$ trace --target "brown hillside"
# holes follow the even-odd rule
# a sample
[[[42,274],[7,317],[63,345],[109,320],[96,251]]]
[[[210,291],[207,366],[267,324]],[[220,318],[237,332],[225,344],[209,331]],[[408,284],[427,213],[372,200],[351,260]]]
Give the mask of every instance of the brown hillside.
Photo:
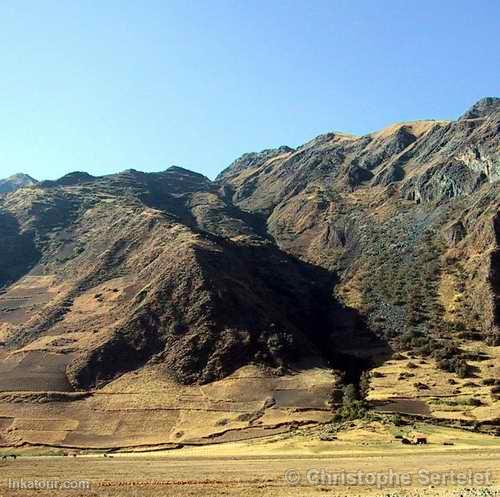
[[[58,180],[11,185],[0,196],[0,444],[41,443],[77,447],[108,447],[224,441],[262,436],[294,426],[327,421],[338,382],[358,383],[362,370],[372,369],[367,397],[383,410],[415,410],[414,414],[491,424],[500,416],[498,396],[500,241],[500,98],[480,101],[456,121],[407,121],[361,137],[340,133],[324,134],[296,149],[285,147],[241,156],[214,181],[176,166],[156,174],[131,170],[101,178],[77,171]],[[144,424],[150,414],[157,421]]]

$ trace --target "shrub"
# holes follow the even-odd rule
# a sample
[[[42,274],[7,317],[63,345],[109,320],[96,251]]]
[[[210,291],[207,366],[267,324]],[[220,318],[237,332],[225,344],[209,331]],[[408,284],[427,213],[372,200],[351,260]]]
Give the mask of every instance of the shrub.
[[[459,365],[457,369],[456,368],[456,372],[460,378],[466,378],[470,376],[471,374],[471,369],[469,365],[464,361],[459,361]]]
[[[472,375],[472,368],[468,365],[466,361],[458,357],[454,357],[452,358],[445,358],[438,361],[438,367],[446,371],[455,373],[461,378],[466,378]]]
[[[427,342],[425,345],[421,346],[416,349],[416,353],[421,356],[426,357],[430,356],[432,354],[433,350],[431,342]]]
[[[392,419],[393,424],[397,427],[403,426],[405,424],[403,421],[403,420],[399,414],[395,414]]]

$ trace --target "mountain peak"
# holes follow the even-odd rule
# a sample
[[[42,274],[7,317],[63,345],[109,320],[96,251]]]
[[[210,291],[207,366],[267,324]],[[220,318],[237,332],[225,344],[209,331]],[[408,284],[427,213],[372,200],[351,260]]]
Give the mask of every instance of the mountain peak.
[[[468,119],[472,119],[483,118],[496,111],[500,111],[500,98],[496,97],[484,97],[475,103],[466,113],[461,116],[460,120]]]
[[[35,182],[38,180],[36,180],[29,175],[21,172],[22,173],[17,173],[12,175],[5,179],[11,180],[18,179],[30,180]]]
[[[88,173],[80,171],[75,171],[69,173],[54,181],[49,181],[49,180],[42,182],[42,186],[73,186],[91,182],[97,178]]]
[[[33,186],[39,183],[38,181],[30,176],[24,173],[17,173],[6,178],[0,180],[0,193],[8,193],[27,186]]]
[[[200,173],[198,173],[182,167],[180,166],[173,165],[169,167],[166,170],[167,173],[176,173],[180,174],[185,175],[200,177],[204,177],[205,176]]]

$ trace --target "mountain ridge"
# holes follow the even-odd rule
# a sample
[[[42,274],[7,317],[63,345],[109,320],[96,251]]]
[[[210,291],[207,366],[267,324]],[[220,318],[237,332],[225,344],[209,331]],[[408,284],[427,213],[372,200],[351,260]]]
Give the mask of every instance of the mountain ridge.
[[[320,135],[297,148],[283,146],[241,156],[214,180],[177,166],[152,174],[131,169],[97,178],[81,171],[0,194],[0,418],[0,445],[46,445],[87,449],[210,443],[287,432],[291,427],[329,422],[344,385],[355,384],[373,407],[423,416],[441,423],[466,423],[491,432],[500,418],[498,383],[500,375],[500,174],[498,101],[485,99],[455,121],[415,121],[396,124],[361,137],[337,132]]]
[[[340,133],[325,133],[295,149],[286,146],[243,155],[218,175],[215,182],[198,173],[175,166],[154,174],[131,170],[99,177],[80,172],[71,173],[58,180],[41,182],[30,190],[17,189],[4,197],[1,208],[6,220],[10,219],[10,251],[29,246],[18,255],[19,265],[0,270],[0,282],[7,289],[25,272],[47,274],[55,270],[59,281],[73,280],[73,287],[28,321],[30,326],[16,325],[5,343],[19,348],[43,337],[47,330],[64,322],[81,293],[107,279],[132,272],[127,262],[133,246],[126,231],[118,229],[109,242],[111,249],[100,254],[92,252],[81,240],[107,218],[102,209],[111,209],[126,224],[135,218],[137,232],[146,238],[157,223],[187,231],[184,236],[205,239],[216,253],[236,252],[243,261],[248,248],[268,254],[264,259],[273,260],[272,252],[277,249],[284,259],[291,256],[300,264],[308,264],[338,280],[327,307],[351,309],[342,311],[344,332],[356,341],[356,325],[346,323],[359,313],[358,323],[367,318],[372,340],[402,348],[397,322],[408,328],[416,289],[410,285],[398,290],[402,304],[387,304],[395,300],[387,288],[362,284],[355,299],[350,288],[360,278],[372,278],[361,266],[370,267],[379,256],[369,246],[389,240],[407,251],[408,268],[394,264],[391,271],[409,271],[422,250],[438,260],[439,271],[443,271],[442,260],[461,249],[466,256],[468,249],[465,239],[495,247],[498,223],[494,222],[500,165],[497,155],[499,99],[487,98],[479,101],[457,121],[412,121],[393,125],[361,137]],[[117,336],[121,336],[118,347],[130,347],[131,354],[142,354],[136,346],[146,325],[140,319],[128,340],[115,330],[93,342],[95,351],[67,364],[68,372],[76,388],[93,386],[124,372],[119,368],[102,375],[90,370],[105,366],[104,351],[112,356]],[[469,295],[473,310],[488,295],[489,308],[480,317],[480,329],[473,329],[495,345],[498,341],[498,305],[496,252],[484,252],[481,259],[490,274],[478,269],[479,278],[455,284],[470,284],[479,298]],[[406,343],[418,343],[420,348],[431,347],[443,328],[437,323],[445,311],[431,303],[421,304],[433,308],[413,326],[416,337],[405,338]],[[215,359],[217,373],[201,373],[202,381],[212,381],[230,372],[212,343],[202,369]],[[143,360],[161,352],[170,339],[174,348],[177,338],[170,332],[154,345],[145,342],[144,348],[152,347]],[[478,210],[469,209],[471,221],[465,220],[462,198],[477,197]],[[197,381],[196,367],[189,366],[178,376],[186,381]],[[428,291],[436,298],[442,290],[438,274]],[[464,310],[464,318],[453,318],[453,326],[473,327]],[[238,277],[212,275],[207,281],[245,278],[241,268]],[[200,309],[200,316],[214,311],[211,323],[224,311]],[[404,232],[405,226],[416,227],[411,243]],[[200,259],[196,241],[191,264],[198,265]],[[380,247],[382,259],[393,253],[388,248]],[[491,227],[478,233],[470,223]],[[257,316],[260,311],[245,309],[244,314]],[[252,256],[246,265],[263,264]],[[377,222],[370,226],[363,224],[367,217]],[[273,299],[279,301],[280,289],[275,288]],[[268,276],[257,285],[263,288],[268,284]],[[252,361],[253,352],[238,367]],[[102,241],[92,237],[92,242],[101,247]],[[267,364],[287,363],[278,358]],[[280,272],[277,264],[268,274]],[[122,212],[129,212],[130,219],[124,219]],[[212,267],[204,263],[201,272]],[[286,321],[286,305],[281,320]],[[330,323],[331,333],[339,334]],[[422,322],[433,331],[426,332]],[[434,337],[425,341],[420,335]],[[150,306],[159,306],[154,298]]]
[[[357,138],[364,136],[379,135],[395,127],[432,123],[449,123],[449,120],[435,119],[420,119],[415,121],[402,121],[391,124],[383,128],[361,135],[355,135],[351,133],[339,131],[328,132],[319,135],[313,138],[298,148],[302,147],[317,140],[323,139],[329,136],[341,136]],[[483,97],[473,104],[458,120],[465,120],[470,119],[483,118],[488,115],[499,111],[500,107],[500,97]],[[122,174],[131,171],[136,171],[133,169],[128,169],[121,172],[108,174],[101,176],[93,176],[88,173],[81,171],[76,171],[70,172],[55,180],[42,180],[41,183],[45,183],[46,186],[52,186],[66,179],[68,180],[77,175],[85,175],[89,180]],[[247,152],[233,162],[238,161],[246,156],[253,156],[268,153],[293,151],[295,149],[287,145],[282,145],[278,147],[265,149],[259,152]],[[33,181],[35,184],[40,183],[27,174],[23,173],[16,173],[8,177],[0,180],[0,182],[18,178],[23,178]],[[178,169],[191,172],[195,174],[202,174],[182,167],[173,165],[168,167],[165,171],[169,169]],[[231,168],[232,164],[220,170],[214,181],[221,177],[225,171]]]

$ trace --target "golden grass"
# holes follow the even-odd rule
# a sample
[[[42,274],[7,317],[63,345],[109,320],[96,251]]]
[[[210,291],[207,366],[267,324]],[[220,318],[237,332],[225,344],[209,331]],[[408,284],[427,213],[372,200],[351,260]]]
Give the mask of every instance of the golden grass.
[[[428,131],[433,127],[437,125],[444,125],[449,123],[451,121],[441,120],[419,120],[417,121],[410,121],[393,124],[379,131],[373,133],[370,135],[376,139],[386,139],[399,131],[403,127],[408,129],[412,134],[418,138],[424,134]]]
[[[105,495],[109,497],[147,496],[224,495],[253,497],[273,495],[282,496],[313,496],[326,494],[333,496],[421,496],[446,497],[454,495],[455,486],[424,488],[417,478],[417,472],[421,470],[444,472],[461,468],[479,472],[489,471],[494,482],[500,480],[500,446],[492,437],[446,429],[423,426],[416,427],[429,437],[430,445],[419,447],[402,446],[385,426],[371,423],[346,433],[343,440],[322,443],[312,431],[304,431],[291,435],[247,442],[230,443],[207,447],[190,447],[182,449],[135,454],[127,453],[114,453],[112,459],[97,455],[80,455],[76,458],[56,456],[32,456],[24,450],[16,462],[2,463],[0,478],[0,496],[21,497],[22,493],[7,490],[7,480],[26,479],[86,480],[90,482],[90,491],[53,492],[54,497],[93,495]],[[331,473],[351,472],[406,473],[411,474],[412,484],[406,488],[355,486],[312,485],[305,476],[311,468]],[[290,468],[300,475],[298,486],[290,486],[283,476]],[[455,446],[443,446],[442,442],[454,442]]]

